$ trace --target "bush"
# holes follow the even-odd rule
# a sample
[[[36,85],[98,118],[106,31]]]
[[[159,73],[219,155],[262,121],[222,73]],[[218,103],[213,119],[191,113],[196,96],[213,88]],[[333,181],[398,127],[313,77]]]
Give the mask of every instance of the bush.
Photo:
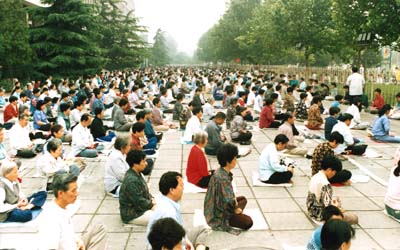
[[[11,92],[13,88],[13,83],[11,79],[2,79],[4,80],[0,80],[0,86],[5,89],[6,92]]]

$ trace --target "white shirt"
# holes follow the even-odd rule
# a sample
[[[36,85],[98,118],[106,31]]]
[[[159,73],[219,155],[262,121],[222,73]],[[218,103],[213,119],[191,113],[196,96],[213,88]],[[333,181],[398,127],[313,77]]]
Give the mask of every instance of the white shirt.
[[[353,73],[347,78],[346,85],[350,86],[349,87],[349,95],[353,96],[356,95],[362,95],[363,93],[363,86],[365,83],[364,77],[361,74],[357,73]]]
[[[203,120],[206,122],[208,122],[213,115],[214,117],[214,108],[211,104],[207,103],[203,106]]]
[[[356,125],[361,123],[361,119],[359,110],[357,106],[353,104],[347,108],[346,113],[350,114],[354,117],[353,118],[349,127],[350,129],[355,127]]]
[[[345,148],[349,145],[353,145],[354,144],[354,140],[350,130],[350,127],[345,124],[344,122],[340,121],[338,121],[338,123],[334,125],[334,126],[331,133],[335,132],[336,131],[341,134],[344,138],[344,143],[339,145],[335,150],[335,152],[339,153],[344,152]]]
[[[121,151],[114,149],[110,154],[106,163],[105,166],[104,185],[107,192],[111,192],[113,190],[119,185],[121,185],[126,172],[129,168],[129,166],[127,162],[126,161],[126,156],[123,155]]]
[[[69,171],[69,167],[67,165],[61,157],[58,157],[57,159],[53,157],[50,153],[47,152],[45,153],[39,157],[36,166],[37,168],[40,172],[42,180],[43,180],[42,184],[42,188],[44,191],[48,182],[52,182],[53,177],[57,171],[62,170]]]
[[[256,99],[255,97],[254,108],[253,106],[254,111],[261,112],[261,111],[263,107],[263,97],[261,95],[257,95]]]
[[[38,219],[40,220],[39,227],[39,235],[41,247],[40,249],[46,250],[50,249],[65,250],[77,250],[77,246],[76,241],[71,215],[67,210],[62,208],[55,203],[55,200],[54,200],[44,208],[42,213]]]
[[[287,166],[283,165],[280,164],[280,158],[278,152],[274,143],[271,143],[265,147],[262,152],[259,159],[259,179],[262,181],[268,181],[273,173],[278,172],[283,172],[287,171]]]
[[[6,194],[4,189],[2,188],[0,188],[0,213],[4,212],[9,211],[17,207],[17,203],[15,204],[8,204],[4,203],[6,198]],[[3,181],[12,191],[13,189],[13,185],[16,183],[18,186],[19,184],[15,182],[11,182],[6,178],[0,177],[1,181]],[[25,197],[21,190],[21,187],[19,187],[19,195],[20,199],[24,197]]]
[[[246,104],[247,106],[254,105],[256,97],[254,92],[252,91],[250,91],[247,98],[247,102]]]
[[[400,176],[398,177],[396,177],[393,173],[393,172],[395,168],[394,167],[391,171],[390,177],[389,179],[388,188],[387,192],[385,196],[385,204],[392,208],[392,209],[399,210],[400,210]]]
[[[72,134],[72,152],[74,156],[78,155],[81,151],[90,146],[93,145],[94,141],[93,137],[90,131],[87,127],[83,127],[81,123],[80,123],[73,129]]]
[[[71,128],[77,124],[80,123],[81,115],[82,117],[83,112],[82,112],[75,108],[76,109],[71,110],[70,117],[70,124]]]
[[[192,137],[196,132],[201,131],[201,125],[200,121],[198,117],[194,115],[188,121],[184,134],[184,141],[189,142],[193,141],[192,140]]]
[[[17,150],[27,148],[33,145],[29,137],[29,127],[27,126],[26,125],[23,129],[21,126],[18,121],[10,130],[9,134],[13,136],[10,136],[10,145],[11,149],[10,151],[11,155],[15,156],[17,154]]]

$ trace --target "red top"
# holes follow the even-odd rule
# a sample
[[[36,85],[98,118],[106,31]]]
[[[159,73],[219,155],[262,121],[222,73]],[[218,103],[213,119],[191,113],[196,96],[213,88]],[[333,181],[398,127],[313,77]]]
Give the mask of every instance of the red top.
[[[382,109],[382,107],[383,107],[385,103],[384,99],[382,95],[378,95],[374,100],[372,106],[377,108],[378,109]]]
[[[245,105],[244,100],[241,98],[239,98],[238,101],[239,106],[244,107]]]
[[[194,145],[191,149],[188,159],[186,174],[188,181],[189,182],[196,185],[201,179],[201,178],[209,175],[207,161],[205,154],[198,146]]]
[[[5,123],[12,119],[13,118],[18,118],[18,106],[17,108],[15,107],[11,104],[10,104],[6,106],[4,112],[4,123]]]
[[[140,138],[136,136],[132,133],[131,136],[131,150],[142,150],[142,146],[140,142]]]
[[[269,128],[274,120],[274,117],[273,112],[271,106],[264,106],[260,114],[259,123],[259,128]]]

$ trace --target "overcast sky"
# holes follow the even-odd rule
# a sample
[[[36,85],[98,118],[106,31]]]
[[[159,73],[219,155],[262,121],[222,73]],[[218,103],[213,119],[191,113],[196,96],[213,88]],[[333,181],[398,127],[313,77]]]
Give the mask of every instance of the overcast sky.
[[[178,50],[185,52],[191,55],[197,48],[197,43],[202,34],[203,34],[217,22],[223,14],[225,10],[225,0],[135,0],[135,15],[141,19],[140,24],[148,27],[149,33],[149,42],[152,42],[154,35],[158,28],[160,28],[168,33],[175,39],[178,44]]]

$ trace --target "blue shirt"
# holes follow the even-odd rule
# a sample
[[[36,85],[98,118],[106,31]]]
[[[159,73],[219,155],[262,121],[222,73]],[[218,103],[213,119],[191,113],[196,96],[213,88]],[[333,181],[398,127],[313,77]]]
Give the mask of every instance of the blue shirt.
[[[34,129],[36,130],[40,128],[40,124],[39,126],[38,121],[40,121],[44,123],[48,123],[46,115],[43,111],[36,110],[33,117],[34,121]]]
[[[372,131],[373,136],[384,136],[389,134],[390,126],[390,122],[387,116],[385,114],[380,117],[376,119],[373,125],[372,129],[371,133]]]
[[[147,138],[155,137],[156,135],[153,127],[151,123],[150,119],[147,119],[145,123],[145,129],[144,131]]]
[[[259,179],[262,181],[268,181],[273,173],[278,172],[283,172],[287,171],[287,166],[281,164],[277,149],[276,148],[276,144],[272,143],[265,147],[260,156],[259,161]]]
[[[340,108],[340,104],[339,101],[333,101],[331,105],[331,107],[335,107]]]
[[[322,225],[321,225],[317,227],[313,233],[311,238],[307,245],[307,250],[321,250],[322,247],[321,238]]]
[[[337,119],[335,117],[331,116],[330,116],[325,119],[325,124],[324,131],[325,139],[327,139],[328,140],[334,126],[334,125],[338,123]]]
[[[3,144],[0,144],[0,160],[4,160],[7,156],[7,153]]]
[[[6,104],[4,96],[0,96],[0,107],[6,106],[4,105]]]

